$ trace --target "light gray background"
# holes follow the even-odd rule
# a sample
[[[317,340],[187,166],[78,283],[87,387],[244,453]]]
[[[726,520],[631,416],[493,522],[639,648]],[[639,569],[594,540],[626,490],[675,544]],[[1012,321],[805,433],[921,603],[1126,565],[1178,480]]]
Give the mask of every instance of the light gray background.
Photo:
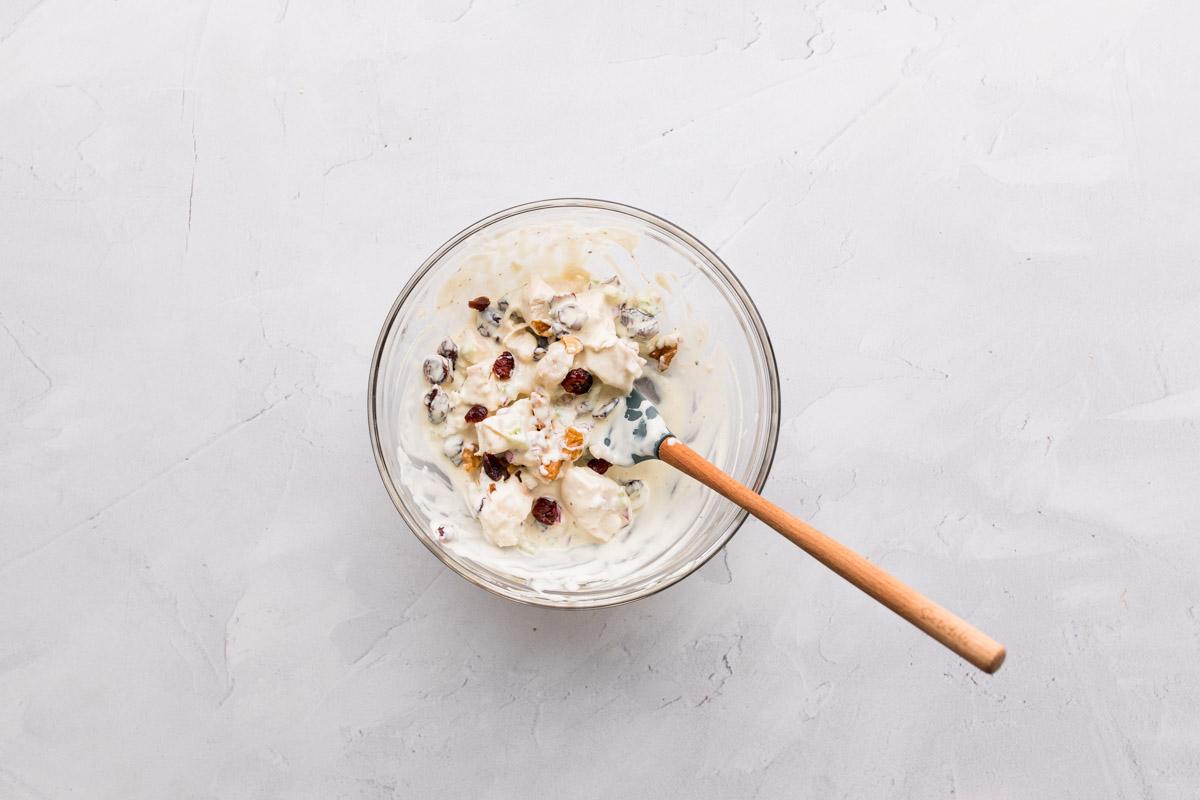
[[[821,3],[323,2],[4,0],[0,27],[0,798],[776,797],[1187,797],[1200,785],[1200,600],[1197,589],[1200,464],[1200,17],[1195,3],[833,0]],[[718,248],[755,297],[778,348],[785,406],[780,451],[767,493],[963,614],[1009,645],[1010,662],[993,678],[976,673],[754,522],[699,574],[661,595],[608,612],[552,613],[498,601],[449,573],[403,529],[380,484],[368,447],[364,396],[369,356],[382,316],[415,266],[450,234],[481,216],[519,202],[562,194],[607,197],[662,213]]]

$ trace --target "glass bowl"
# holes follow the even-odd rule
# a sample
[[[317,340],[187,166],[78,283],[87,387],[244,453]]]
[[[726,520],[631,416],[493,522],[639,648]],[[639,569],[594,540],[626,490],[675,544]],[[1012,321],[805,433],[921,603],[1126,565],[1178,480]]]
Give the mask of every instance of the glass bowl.
[[[715,358],[704,385],[724,394],[728,429],[719,452],[705,454],[724,471],[759,492],[764,485],[776,450],[781,406],[776,363],[770,339],[756,308],[737,278],[713,251],[678,226],[647,212],[614,202],[586,199],[553,199],[521,205],[489,216],[455,235],[424,262],[401,291],[383,322],[371,365],[368,392],[368,423],[375,458],[387,492],[411,532],[444,564],[479,587],[515,601],[551,607],[590,608],[614,605],[650,595],[679,581],[704,564],[726,544],[746,519],[747,512],[702,487],[692,507],[671,510],[672,520],[689,525],[670,546],[648,556],[627,574],[574,587],[550,587],[494,568],[457,553],[437,541],[436,524],[418,501],[417,476],[405,469],[427,474],[442,469],[427,436],[417,434],[423,424],[420,397],[426,390],[419,365],[447,332],[443,319],[427,310],[437,307],[437,295],[477,239],[531,224],[564,222],[633,232],[640,236],[636,257],[641,270],[673,274],[685,290],[686,315],[701,315],[723,357]],[[681,422],[668,420],[681,435]],[[442,490],[452,491],[447,479]]]

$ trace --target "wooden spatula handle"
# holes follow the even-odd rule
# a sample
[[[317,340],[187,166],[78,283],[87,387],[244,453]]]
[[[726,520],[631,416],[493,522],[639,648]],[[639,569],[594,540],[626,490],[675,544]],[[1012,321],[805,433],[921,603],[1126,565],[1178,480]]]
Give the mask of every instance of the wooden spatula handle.
[[[658,449],[660,459],[708,486],[740,506],[779,532],[841,576],[983,671],[993,674],[1003,663],[1006,651],[1003,646],[961,618],[930,600],[863,557],[773,504],[717,468],[686,445],[673,438],[667,438]]]

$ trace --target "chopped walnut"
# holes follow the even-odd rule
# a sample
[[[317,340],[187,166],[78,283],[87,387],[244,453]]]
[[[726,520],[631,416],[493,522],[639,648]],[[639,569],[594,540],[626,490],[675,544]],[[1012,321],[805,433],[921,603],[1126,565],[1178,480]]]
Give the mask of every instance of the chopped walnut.
[[[580,431],[573,427],[569,427],[566,431],[564,437],[564,445],[563,452],[567,459],[573,461],[581,455],[586,441],[586,436]]]
[[[461,453],[461,462],[464,469],[469,472],[474,472],[480,468],[482,464],[482,458],[479,456],[475,447],[471,445],[463,446]]]
[[[665,372],[670,365],[677,353],[679,344],[676,342],[670,342],[658,346],[649,352],[649,357],[657,360],[658,364],[658,371]]]

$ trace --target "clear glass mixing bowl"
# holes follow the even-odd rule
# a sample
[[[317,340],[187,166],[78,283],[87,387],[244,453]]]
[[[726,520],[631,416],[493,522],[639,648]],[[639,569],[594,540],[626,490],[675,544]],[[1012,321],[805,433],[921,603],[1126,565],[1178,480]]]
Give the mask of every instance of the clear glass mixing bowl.
[[[419,365],[446,333],[438,317],[425,311],[438,305],[434,299],[475,239],[533,223],[571,222],[584,226],[619,228],[641,235],[636,257],[643,271],[675,273],[686,290],[688,313],[704,315],[713,339],[719,341],[726,357],[715,364],[708,390],[725,393],[733,431],[726,448],[714,458],[716,465],[758,492],[764,485],[776,450],[780,413],[777,367],[770,340],[757,309],[733,273],[711,249],[677,226],[648,212],[617,203],[586,199],[555,199],[530,203],[496,213],[455,235],[423,263],[400,293],[386,317],[373,355],[368,390],[368,422],[374,453],[383,482],[401,516],[417,538],[447,566],[481,588],[516,601],[552,607],[579,608],[609,606],[647,596],[685,578],[719,551],[743,524],[747,513],[714,493],[705,491],[699,507],[678,509],[691,523],[676,543],[623,577],[573,590],[540,588],[459,555],[435,541],[435,526],[406,484],[402,462],[434,466],[432,452],[413,453],[415,426],[421,425],[424,412],[419,397],[426,391]]]

